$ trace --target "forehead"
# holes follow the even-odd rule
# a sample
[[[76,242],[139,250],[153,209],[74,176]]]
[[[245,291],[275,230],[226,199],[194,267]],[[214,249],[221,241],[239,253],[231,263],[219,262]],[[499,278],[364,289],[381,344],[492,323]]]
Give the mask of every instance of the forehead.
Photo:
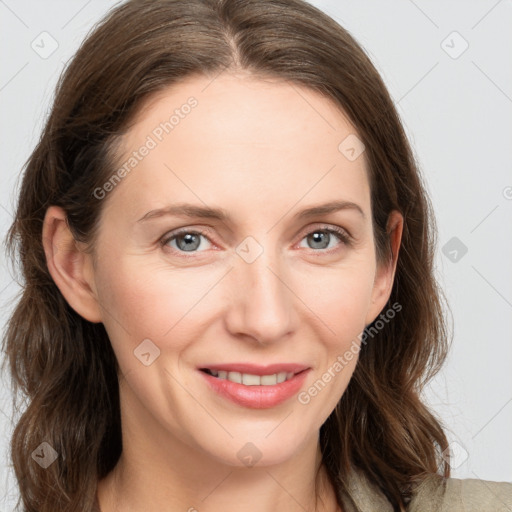
[[[227,74],[213,78],[200,76],[189,78],[155,95],[141,108],[130,129],[122,140],[122,151],[118,164],[126,163],[132,154],[143,146],[151,147],[134,165],[127,180],[132,185],[119,187],[123,197],[155,202],[178,198],[199,199],[206,203],[243,196],[246,201],[275,201],[277,194],[285,205],[291,206],[307,195],[309,200],[342,199],[363,202],[370,201],[364,152],[357,158],[347,158],[346,145],[358,140],[356,130],[340,108],[329,99],[305,87],[281,81]]]

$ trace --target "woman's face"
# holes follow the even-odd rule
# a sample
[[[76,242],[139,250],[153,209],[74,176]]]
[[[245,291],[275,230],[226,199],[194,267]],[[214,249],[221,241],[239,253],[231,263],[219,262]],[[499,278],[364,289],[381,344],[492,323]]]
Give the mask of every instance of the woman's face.
[[[162,442],[171,439],[229,465],[245,465],[249,459],[270,465],[290,458],[302,445],[314,438],[344,392],[355,368],[361,331],[380,314],[390,294],[394,268],[377,268],[371,219],[370,194],[364,149],[346,118],[328,100],[307,89],[288,84],[224,74],[215,79],[191,78],[157,96],[144,108],[124,138],[117,169],[126,166],[96,194],[103,207],[92,280],[101,315],[120,365],[123,426],[132,436]],[[201,369],[223,371],[215,378]],[[346,207],[320,209],[336,202]]]

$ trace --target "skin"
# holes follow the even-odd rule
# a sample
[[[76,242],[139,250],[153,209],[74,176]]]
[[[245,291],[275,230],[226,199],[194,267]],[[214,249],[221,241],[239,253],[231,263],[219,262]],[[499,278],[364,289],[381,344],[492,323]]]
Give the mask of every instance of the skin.
[[[307,390],[358,338],[363,329],[383,311],[392,289],[403,224],[401,215],[394,211],[387,222],[394,256],[388,265],[377,265],[371,217],[369,184],[364,153],[352,162],[337,149],[341,141],[357,131],[333,103],[313,91],[278,81],[225,73],[215,79],[195,76],[153,97],[124,136],[119,155],[120,164],[147,139],[148,134],[193,95],[199,103],[103,200],[100,227],[92,255],[72,239],[61,208],[49,207],[42,234],[50,273],[69,304],[88,321],[104,323],[120,365],[120,391],[124,453],[114,471],[97,485],[101,511],[269,511],[339,510],[321,462],[318,438],[320,428],[344,393],[357,363],[357,355],[306,405],[299,403],[296,396],[273,408],[253,409],[234,404],[210,390],[196,367],[207,363],[248,362],[264,365],[279,362],[303,363],[311,369],[301,390]],[[231,216],[228,222],[212,219],[165,216],[137,223],[148,211],[178,202],[222,208]],[[365,216],[350,208],[301,220],[294,215],[303,209],[335,200],[358,203]],[[175,229],[209,230],[190,253],[174,240],[163,245],[158,242]],[[146,338],[161,350],[159,356],[147,367],[134,355],[135,348]],[[237,254],[236,248],[250,235],[264,251],[250,264]],[[249,468],[236,455],[249,441],[257,448],[261,458]],[[339,226],[353,237],[349,245],[321,229]],[[306,236],[319,230],[324,234],[325,246]],[[315,506],[315,488],[321,499]]]

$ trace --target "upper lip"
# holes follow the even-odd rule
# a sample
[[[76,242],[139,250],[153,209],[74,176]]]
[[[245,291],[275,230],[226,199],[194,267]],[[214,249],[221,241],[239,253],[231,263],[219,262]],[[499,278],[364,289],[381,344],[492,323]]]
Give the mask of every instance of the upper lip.
[[[271,375],[283,372],[297,374],[309,368],[308,366],[296,363],[278,363],[264,366],[247,363],[218,363],[220,364],[203,365],[198,368],[201,370],[212,370],[217,371],[238,372],[242,373],[262,376],[263,375]]]

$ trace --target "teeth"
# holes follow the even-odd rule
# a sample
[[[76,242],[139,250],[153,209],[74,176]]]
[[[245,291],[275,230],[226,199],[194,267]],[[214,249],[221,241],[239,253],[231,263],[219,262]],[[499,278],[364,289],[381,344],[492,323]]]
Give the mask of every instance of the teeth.
[[[250,386],[259,385],[275,385],[290,379],[294,376],[294,372],[280,372],[276,374],[261,376],[237,372],[233,372],[209,370],[212,375],[220,379]]]
[[[242,384],[242,374],[238,372],[228,372],[227,375],[226,379],[236,383]]]
[[[277,375],[275,374],[273,375],[269,375],[261,376],[260,381],[260,385],[273,385],[277,384]],[[244,379],[244,384],[246,383]]]

